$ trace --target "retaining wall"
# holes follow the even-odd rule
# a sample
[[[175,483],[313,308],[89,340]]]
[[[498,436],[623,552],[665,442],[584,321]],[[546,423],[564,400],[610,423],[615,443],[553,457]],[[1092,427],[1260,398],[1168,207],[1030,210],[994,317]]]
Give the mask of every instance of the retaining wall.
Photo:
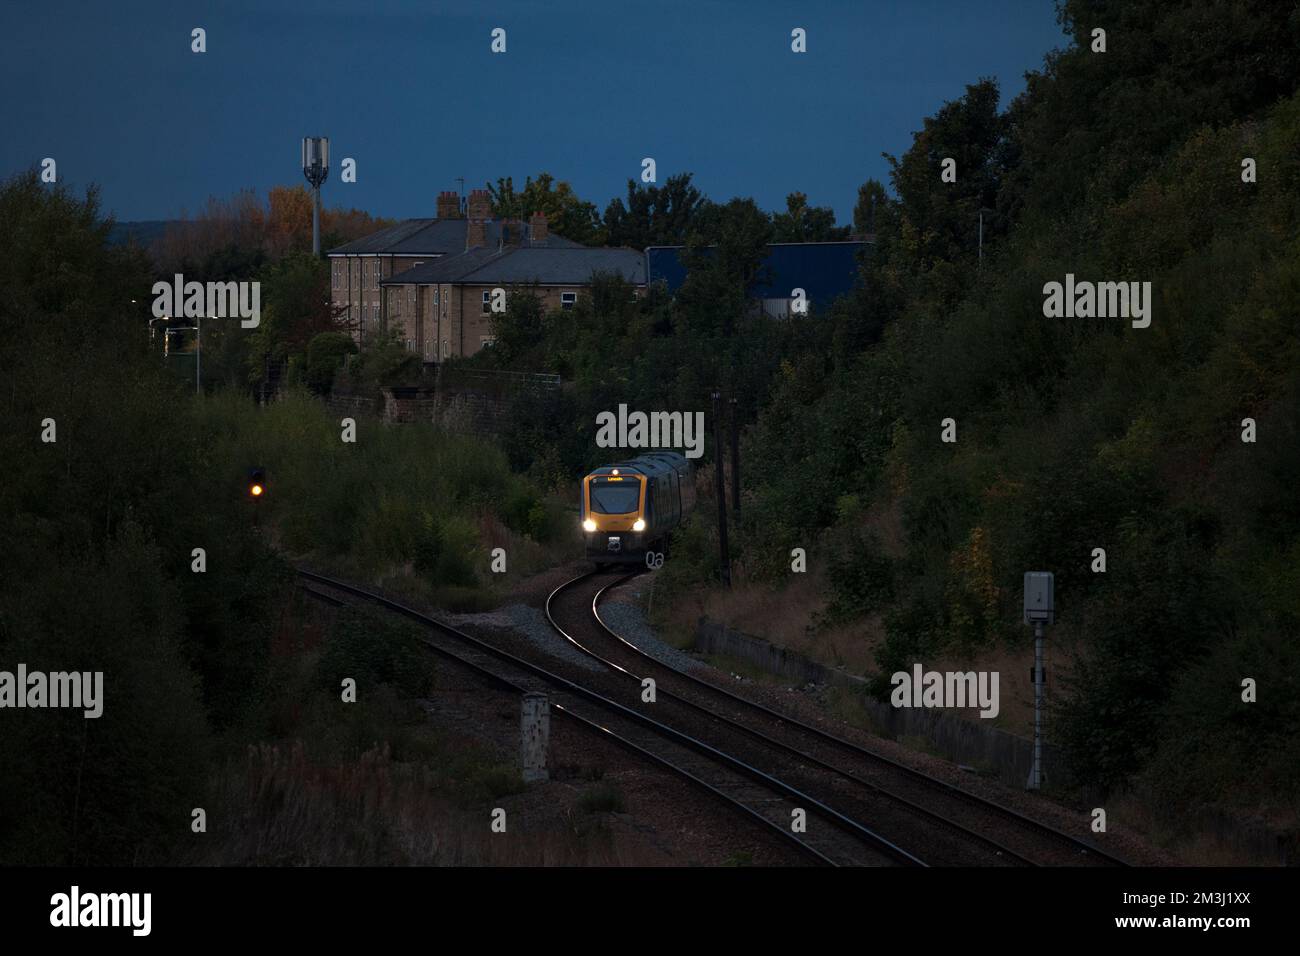
[[[928,742],[934,751],[948,759],[993,774],[1007,783],[1023,787],[1028,779],[1032,765],[1033,740],[937,710],[918,708],[895,708],[866,694],[867,683],[863,678],[830,668],[793,651],[701,618],[696,628],[695,647],[700,651],[732,657],[800,683],[818,683],[849,687],[862,691],[861,702],[882,734],[895,739],[911,736],[920,737]],[[1060,757],[1050,745],[1044,748],[1044,766],[1061,772]]]
[[[952,761],[992,773],[1009,785],[1024,787],[1032,765],[1032,740],[939,711],[916,708],[896,708],[867,695],[865,679],[830,668],[788,649],[700,617],[695,634],[695,648],[701,652],[734,658],[803,685],[810,682],[855,688],[864,692],[860,699],[880,733],[895,739],[916,735],[928,741],[934,751]],[[1242,821],[1217,812],[1208,812],[1176,821],[1182,831],[1207,837],[1255,862],[1266,865],[1287,865],[1300,859],[1300,834],[1280,832],[1265,825]],[[1044,746],[1044,765],[1049,772],[1064,773],[1064,760],[1058,751],[1049,744]],[[1104,804],[1103,796],[1086,788],[1080,797],[1084,806]]]

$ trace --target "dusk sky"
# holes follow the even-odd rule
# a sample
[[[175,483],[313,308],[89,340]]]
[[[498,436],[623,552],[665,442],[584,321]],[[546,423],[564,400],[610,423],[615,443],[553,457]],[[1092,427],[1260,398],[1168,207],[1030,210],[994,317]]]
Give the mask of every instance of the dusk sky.
[[[330,136],[332,163],[323,201],[394,217],[433,216],[436,192],[495,180],[550,171],[602,210],[640,171],[643,156],[656,159],[659,183],[684,170],[712,200],[751,195],[766,209],[783,208],[786,193],[799,189],[849,223],[858,185],[871,176],[888,182],[882,153],[905,151],[922,120],[983,75],[1000,80],[1004,107],[1048,50],[1066,43],[1050,0],[917,0],[913,2],[576,2],[367,0],[73,3],[5,3],[0,10],[0,73],[6,90],[0,171],[4,178],[53,156],[64,184],[100,184],[104,209],[123,220],[172,218],[241,188],[303,183],[298,149],[303,134]],[[337,167],[345,156],[358,161],[358,182],[340,184]],[[791,53],[791,29],[807,30],[808,53]],[[207,53],[191,53],[192,28],[206,29]],[[494,27],[507,30],[507,52],[489,51]]]

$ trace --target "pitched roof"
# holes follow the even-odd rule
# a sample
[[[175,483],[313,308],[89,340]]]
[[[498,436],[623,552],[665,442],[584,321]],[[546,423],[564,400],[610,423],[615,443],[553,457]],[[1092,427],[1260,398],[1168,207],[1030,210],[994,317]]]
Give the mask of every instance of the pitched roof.
[[[457,282],[492,259],[507,254],[494,247],[481,247],[436,259],[397,273],[388,278],[381,280],[381,285],[398,284],[411,284],[452,283]]]
[[[500,251],[493,248],[481,248],[430,262],[402,272],[382,281],[383,285],[398,284],[465,283],[479,284],[498,283],[502,285],[536,283],[556,285],[587,285],[595,272],[618,273],[632,284],[645,284],[645,260],[641,253],[631,249],[611,248],[524,246],[509,246]]]
[[[451,255],[465,251],[468,220],[463,218],[449,219],[410,219],[330,250],[329,255],[383,254],[388,255]],[[538,246],[546,248],[584,248],[578,243],[550,232]],[[486,237],[488,246],[495,248],[500,239],[502,223],[500,219],[487,221]]]

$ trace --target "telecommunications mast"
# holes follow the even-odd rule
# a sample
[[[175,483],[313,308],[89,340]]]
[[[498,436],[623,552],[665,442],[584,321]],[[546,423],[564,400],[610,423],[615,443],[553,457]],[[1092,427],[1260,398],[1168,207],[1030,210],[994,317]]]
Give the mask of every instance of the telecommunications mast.
[[[305,176],[313,188],[313,255],[320,256],[320,188],[327,178],[329,166],[329,142],[327,137],[304,137],[302,141],[302,168]]]

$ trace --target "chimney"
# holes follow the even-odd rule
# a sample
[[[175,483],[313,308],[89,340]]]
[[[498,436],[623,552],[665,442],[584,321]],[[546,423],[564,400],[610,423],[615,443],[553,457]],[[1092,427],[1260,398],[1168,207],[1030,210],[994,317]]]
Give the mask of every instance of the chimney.
[[[470,192],[468,199],[468,219],[473,220],[488,220],[492,217],[490,196],[486,189],[475,189]]]
[[[485,246],[487,242],[487,224],[486,220],[470,218],[467,223],[466,240],[466,249],[470,249]]]
[[[452,219],[461,218],[459,195],[454,191],[442,191],[437,198],[437,219]]]
[[[525,229],[522,221],[515,219],[506,219],[501,222],[502,245],[522,245],[525,234]]]
[[[475,189],[470,192],[467,203],[467,217],[466,248],[470,249],[487,245],[487,224],[491,216],[491,204],[488,192],[484,189]]]
[[[535,212],[530,218],[530,231],[532,243],[543,243],[547,240],[548,234],[548,221],[546,215],[540,212]]]

